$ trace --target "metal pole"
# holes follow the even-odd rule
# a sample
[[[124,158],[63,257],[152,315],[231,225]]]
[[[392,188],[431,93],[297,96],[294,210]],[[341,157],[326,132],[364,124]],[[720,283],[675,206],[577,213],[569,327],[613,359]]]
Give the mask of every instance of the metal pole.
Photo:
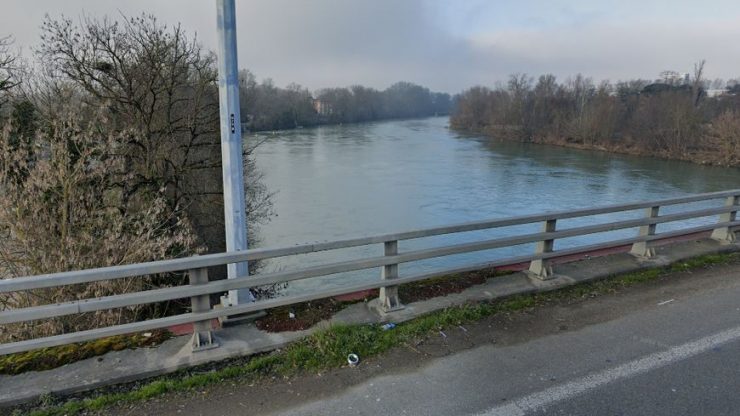
[[[218,75],[223,184],[226,252],[247,250],[247,235],[246,212],[244,192],[244,182],[238,77],[235,4],[235,0],[217,0],[218,54]],[[248,288],[229,291],[228,299],[231,306],[250,302],[254,300]],[[229,279],[248,276],[248,266],[245,262],[227,265]]]

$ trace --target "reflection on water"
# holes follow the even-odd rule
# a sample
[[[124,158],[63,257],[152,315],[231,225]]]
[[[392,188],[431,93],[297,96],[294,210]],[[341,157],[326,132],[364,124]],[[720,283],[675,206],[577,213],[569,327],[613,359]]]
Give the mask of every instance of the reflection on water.
[[[693,164],[499,140],[459,134],[448,129],[446,117],[419,120],[395,121],[294,130],[271,135],[256,151],[258,166],[263,170],[268,188],[277,192],[274,203],[278,216],[260,230],[261,246],[274,247],[385,233],[460,222],[678,196],[687,194],[737,188],[740,170],[701,166]],[[532,246],[520,246],[401,265],[400,273],[406,273],[527,253]],[[270,261],[264,271],[295,268],[324,261],[382,254],[382,246],[374,246]],[[534,225],[401,242],[402,250],[536,231],[538,226]],[[339,275],[329,281],[334,285],[362,276],[379,276],[377,270]],[[560,242],[556,249],[589,242],[605,236],[582,237]],[[563,222],[566,227],[592,223],[601,218]],[[634,234],[633,230],[610,233],[608,237],[626,237]],[[635,214],[620,214],[606,218],[634,218]],[[294,282],[289,290],[299,290],[305,283]],[[247,140],[260,140],[265,136],[259,135]]]

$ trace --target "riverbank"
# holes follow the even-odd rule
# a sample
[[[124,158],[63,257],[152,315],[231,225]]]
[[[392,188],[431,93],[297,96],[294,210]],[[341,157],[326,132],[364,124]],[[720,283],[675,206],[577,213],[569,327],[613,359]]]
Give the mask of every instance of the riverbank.
[[[732,157],[727,155],[717,143],[707,142],[705,148],[688,150],[678,154],[667,149],[651,149],[640,146],[640,142],[645,142],[631,139],[625,139],[619,142],[615,141],[591,143],[564,137],[546,136],[537,136],[524,139],[517,129],[506,127],[490,127],[482,129],[472,130],[454,127],[451,122],[451,129],[460,133],[482,135],[492,138],[511,141],[550,145],[583,150],[588,150],[627,155],[656,158],[666,160],[684,161],[707,166],[727,167],[734,168],[740,167],[740,157]]]
[[[388,117],[348,122],[333,122],[328,120],[302,125],[297,125],[294,127],[288,127],[277,129],[251,129],[247,128],[243,130],[243,133],[252,134],[260,134],[271,133],[276,134],[282,132],[289,132],[306,128],[306,129],[329,126],[339,126],[348,125],[350,126],[381,122],[420,120],[437,117],[449,117],[450,113],[444,113],[442,114],[430,114],[412,117]]]

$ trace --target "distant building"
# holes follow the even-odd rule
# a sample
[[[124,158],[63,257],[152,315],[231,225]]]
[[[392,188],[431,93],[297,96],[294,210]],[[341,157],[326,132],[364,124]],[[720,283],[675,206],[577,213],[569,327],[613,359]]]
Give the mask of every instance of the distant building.
[[[728,94],[729,90],[725,88],[723,89],[707,89],[705,92],[707,97],[712,98]]]
[[[319,99],[314,99],[313,102],[313,106],[315,110],[319,115],[323,116],[327,116],[333,114],[333,110],[332,106],[328,103]]]
[[[683,73],[683,74],[673,71],[667,70],[669,71],[664,71],[660,73],[660,82],[671,85],[675,85],[690,84],[690,73]]]

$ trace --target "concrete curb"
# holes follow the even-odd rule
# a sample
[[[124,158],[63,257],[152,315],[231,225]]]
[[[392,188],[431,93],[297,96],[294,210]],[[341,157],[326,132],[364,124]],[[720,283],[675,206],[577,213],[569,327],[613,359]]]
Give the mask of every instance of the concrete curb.
[[[331,320],[322,322],[308,330],[275,334],[261,331],[251,324],[224,328],[217,332],[220,348],[190,353],[190,336],[184,336],[173,338],[156,347],[113,352],[46,371],[26,373],[14,376],[0,375],[0,409],[34,400],[45,394],[67,395],[110,385],[140,380],[211,362],[269,351],[281,348],[318,330],[334,324],[363,324],[389,322],[404,322],[438,310],[471,302],[499,299],[514,295],[555,290],[578,283],[606,278],[617,275],[666,265],[688,258],[707,254],[740,251],[740,243],[724,244],[707,239],[656,246],[657,256],[646,261],[625,253],[613,254],[554,265],[554,279],[543,281],[521,272],[490,279],[487,283],[469,288],[460,293],[408,304],[404,309],[380,315],[376,311],[377,300],[353,305],[337,313]]]

